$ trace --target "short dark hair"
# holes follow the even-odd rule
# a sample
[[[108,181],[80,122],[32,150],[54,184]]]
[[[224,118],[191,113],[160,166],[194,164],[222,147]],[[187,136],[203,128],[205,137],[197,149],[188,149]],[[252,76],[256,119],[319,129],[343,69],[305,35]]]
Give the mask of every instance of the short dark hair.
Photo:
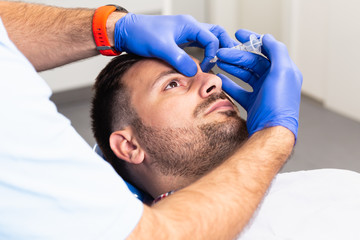
[[[109,140],[111,134],[115,131],[120,130],[131,124],[132,121],[137,118],[137,115],[131,104],[131,99],[129,91],[123,80],[124,75],[134,64],[146,58],[131,54],[124,54],[112,59],[97,77],[93,89],[95,92],[92,101],[91,114],[92,124],[92,128],[94,136],[107,161],[111,164],[118,174],[126,180],[128,176],[126,169],[126,163],[118,158],[113,152],[110,147]]]

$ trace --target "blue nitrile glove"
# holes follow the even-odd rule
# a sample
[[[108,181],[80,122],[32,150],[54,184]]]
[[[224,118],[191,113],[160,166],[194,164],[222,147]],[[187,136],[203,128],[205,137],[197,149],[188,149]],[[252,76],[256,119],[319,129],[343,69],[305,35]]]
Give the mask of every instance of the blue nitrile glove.
[[[116,23],[114,35],[115,47],[118,51],[124,51],[147,57],[156,57],[164,60],[173,66],[180,72],[187,76],[191,76],[195,75],[197,71],[197,67],[195,63],[187,53],[179,47],[187,45],[205,47],[205,57],[200,67],[206,72],[214,65],[208,62],[215,56],[219,46],[224,47],[230,47],[234,46],[234,42],[229,36],[224,29],[216,25],[213,25],[200,23],[190,16],[185,15],[165,16],[138,15],[129,12]]]
[[[267,127],[276,126],[282,126],[287,128],[293,132],[296,140],[297,135],[300,100],[302,80],[302,74],[290,58],[286,46],[282,43],[275,40],[273,36],[267,34],[262,38],[263,45],[262,52],[270,61],[263,57],[256,54],[234,49],[220,49],[217,54],[219,61],[217,63],[220,68],[246,82],[253,88],[253,92],[248,92],[229,79],[225,76],[219,74],[223,82],[223,89],[241,105],[244,107],[248,114],[247,119],[247,127],[250,135]],[[249,40],[249,36],[252,32],[245,30],[238,30],[236,34],[237,39],[241,42],[245,42]]]

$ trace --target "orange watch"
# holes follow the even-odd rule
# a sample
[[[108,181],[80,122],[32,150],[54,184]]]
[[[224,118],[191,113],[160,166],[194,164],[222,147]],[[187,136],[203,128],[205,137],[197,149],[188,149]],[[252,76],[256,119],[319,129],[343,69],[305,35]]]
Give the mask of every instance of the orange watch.
[[[111,13],[115,11],[128,12],[127,10],[117,5],[108,5],[97,8],[93,16],[92,28],[93,32],[94,39],[97,47],[96,48],[102,55],[109,56],[115,56],[120,54],[121,52],[117,51],[113,46],[110,46],[110,43],[107,34],[106,23],[108,18]]]

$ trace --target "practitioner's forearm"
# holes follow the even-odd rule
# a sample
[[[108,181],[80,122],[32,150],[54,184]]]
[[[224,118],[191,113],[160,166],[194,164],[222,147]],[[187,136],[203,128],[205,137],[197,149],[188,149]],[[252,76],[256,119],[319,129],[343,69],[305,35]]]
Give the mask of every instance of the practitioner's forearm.
[[[92,19],[95,9],[82,9],[84,8],[69,9],[17,2],[0,1],[0,15],[9,35],[10,38],[24,55],[28,58],[38,71],[46,70],[72,62],[94,56],[98,54],[92,32]],[[108,33],[111,43],[113,43],[113,27],[115,23],[125,13],[113,13],[109,19],[107,26],[111,26]]]
[[[143,218],[131,236],[135,239],[145,233],[161,238],[182,239],[233,239],[244,227],[250,219],[262,199],[272,180],[291,154],[294,143],[294,135],[284,127],[272,127],[254,134],[250,139],[233,157],[216,169],[190,186],[163,200],[151,208],[145,207]],[[157,227],[153,228],[155,222]]]

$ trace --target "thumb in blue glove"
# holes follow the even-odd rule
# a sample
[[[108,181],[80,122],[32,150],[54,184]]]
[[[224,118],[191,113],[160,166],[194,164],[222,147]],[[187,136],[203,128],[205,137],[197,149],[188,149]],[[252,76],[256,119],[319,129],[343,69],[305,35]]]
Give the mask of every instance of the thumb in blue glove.
[[[164,60],[173,66],[180,72],[187,76],[194,76],[197,71],[197,65],[185,51],[178,46],[190,45],[205,48],[205,58],[201,65],[203,70],[208,70],[213,66],[209,62],[215,55],[219,47],[232,47],[235,43],[229,36],[224,29],[216,25],[204,24],[198,22],[190,16],[185,15],[165,16],[138,15],[132,13],[128,13],[117,22],[115,26],[114,38],[115,44],[115,48],[120,51],[124,51],[147,57],[155,57]]]
[[[250,135],[265,128],[275,126],[282,126],[287,128],[292,131],[297,139],[299,111],[301,93],[302,75],[289,56],[285,45],[277,41],[270,35],[263,36],[263,53],[270,61],[259,55],[234,49],[220,49],[217,55],[220,61],[217,63],[220,68],[246,82],[253,88],[253,92],[248,92],[222,74],[219,75],[223,82],[223,89],[244,107],[248,114],[247,119],[247,126]],[[241,42],[247,42],[252,32],[244,30],[239,30],[236,34],[237,39]]]

